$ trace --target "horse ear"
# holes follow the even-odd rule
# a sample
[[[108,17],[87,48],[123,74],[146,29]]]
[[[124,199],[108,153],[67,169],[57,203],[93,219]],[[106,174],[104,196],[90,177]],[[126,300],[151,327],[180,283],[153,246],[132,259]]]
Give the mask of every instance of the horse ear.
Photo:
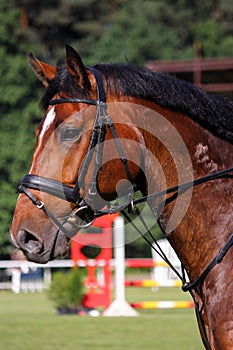
[[[66,48],[66,55],[67,53],[66,62],[67,68],[69,72],[77,81],[79,85],[83,88],[90,90],[91,86],[86,69],[79,55],[71,46],[67,45]]]
[[[51,80],[54,79],[56,72],[56,67],[52,66],[38,60],[32,53],[28,53],[28,59],[29,63],[32,68],[34,72],[44,85],[44,86],[48,87]]]

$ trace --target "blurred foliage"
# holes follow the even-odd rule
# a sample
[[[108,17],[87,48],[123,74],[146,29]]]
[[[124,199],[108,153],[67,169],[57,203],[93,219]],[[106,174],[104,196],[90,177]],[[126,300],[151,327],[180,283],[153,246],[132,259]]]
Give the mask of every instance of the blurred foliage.
[[[0,129],[0,226],[0,254],[1,258],[5,257],[9,243],[8,233],[11,219],[16,199],[16,188],[21,178],[29,166],[35,141],[34,131],[38,123],[39,113],[38,105],[39,93],[39,84],[31,73],[28,67],[25,52],[25,42],[21,38],[19,27],[19,10],[11,2],[7,2],[0,0],[0,56],[1,64],[0,68],[1,82],[0,107],[1,112],[0,117],[1,126]]]
[[[0,258],[7,257],[9,245],[8,232],[17,196],[15,192],[21,177],[28,171],[35,141],[34,132],[43,115],[38,106],[42,90],[40,83],[34,76],[27,64],[26,51],[32,51],[41,59],[54,65],[58,59],[64,57],[64,46],[69,43],[78,50],[87,65],[100,61],[128,61],[132,63],[144,65],[147,60],[166,59],[194,58],[197,54],[206,57],[233,56],[233,21],[233,9],[231,0],[208,0],[204,1],[172,0],[143,1],[139,0],[113,0],[109,2],[98,0],[0,0],[0,65],[1,83],[0,106],[1,113],[0,118],[1,125],[0,132]]]
[[[83,277],[84,279],[83,271],[79,268],[72,268],[68,273],[62,272],[57,272],[53,274],[53,276],[50,288],[48,291],[48,296],[50,300],[54,303],[55,307],[60,308],[74,308],[81,305],[84,294],[84,290],[85,288],[83,284]]]
[[[147,60],[166,59],[192,59],[198,54],[197,50],[201,50],[201,55],[206,58],[208,57],[229,56],[233,54],[232,19],[233,11],[230,0],[216,1],[208,0],[203,2],[199,1],[176,0],[174,1],[147,1],[135,0],[125,2],[119,9],[117,13],[116,20],[110,24],[98,43],[93,53],[94,59],[102,61],[128,61],[131,63],[144,65]]]

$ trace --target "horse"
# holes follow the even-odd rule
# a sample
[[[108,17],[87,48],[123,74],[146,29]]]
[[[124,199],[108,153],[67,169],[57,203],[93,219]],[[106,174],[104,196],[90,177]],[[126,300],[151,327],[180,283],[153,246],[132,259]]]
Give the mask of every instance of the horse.
[[[98,64],[87,68],[78,53],[71,47],[66,46],[66,60],[60,60],[55,67],[43,62],[30,53],[28,57],[31,67],[46,89],[41,101],[45,115],[36,132],[36,144],[29,173],[22,180],[18,188],[19,194],[10,231],[12,244],[22,250],[28,260],[41,263],[66,255],[69,241],[81,228],[92,224],[96,217],[121,211],[128,218],[127,212],[134,211],[143,219],[144,207],[137,209],[144,202],[148,203],[155,221],[157,220],[164,234],[176,252],[189,278],[189,283],[183,277],[183,289],[190,291],[194,299],[200,332],[205,348],[215,350],[231,350],[233,342],[233,256],[232,252],[233,212],[232,189],[233,145],[233,125],[232,102],[207,93],[190,83],[179,80],[172,76],[127,64]],[[133,198],[136,192],[141,193],[141,197]],[[151,228],[147,225],[142,236]]]

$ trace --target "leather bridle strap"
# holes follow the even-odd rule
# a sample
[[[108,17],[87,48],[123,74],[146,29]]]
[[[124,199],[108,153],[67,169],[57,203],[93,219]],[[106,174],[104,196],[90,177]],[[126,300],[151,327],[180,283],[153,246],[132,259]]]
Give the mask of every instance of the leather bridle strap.
[[[36,190],[47,193],[54,196],[72,203],[75,203],[80,200],[80,197],[78,192],[74,191],[74,188],[61,182],[51,179],[31,174],[26,174],[21,181],[18,191],[20,192],[22,191],[22,187],[24,187]]]
[[[209,264],[198,278],[194,281],[189,283],[190,282],[184,282],[182,288],[182,289],[184,292],[188,291],[193,290],[204,282],[204,280],[209,273],[216,265],[220,263],[230,248],[232,247],[233,243],[233,232],[227,241],[224,245],[219,251],[217,255],[215,257]]]
[[[92,196],[96,194],[96,179],[100,164],[100,161],[102,157],[103,144],[104,142],[106,129],[105,124],[108,127],[113,137],[114,141],[122,162],[129,181],[132,185],[132,179],[130,171],[126,157],[124,156],[124,152],[118,137],[114,124],[111,119],[107,111],[106,96],[102,78],[100,72],[96,69],[92,67],[87,67],[93,74],[95,78],[96,82],[97,97],[96,106],[96,115],[92,133],[89,145],[85,159],[82,167],[80,173],[77,183],[79,184],[79,187],[83,186],[84,179],[91,161],[95,145],[97,148],[97,152],[92,179],[91,186],[89,190],[89,198],[86,203],[92,203]]]
[[[206,176],[196,179],[192,181],[175,186],[168,188],[168,189],[153,193],[150,194],[133,201],[133,204],[136,205],[140,203],[142,203],[150,199],[160,197],[166,195],[171,194],[171,197],[167,198],[165,202],[165,204],[169,204],[171,201],[175,200],[178,196],[191,188],[216,179],[225,178],[233,178],[233,174],[231,174],[233,171],[233,167],[216,172],[212,173]]]
[[[46,215],[52,220],[57,227],[58,228],[68,237],[70,237],[69,233],[64,227],[50,211],[44,204],[42,201],[41,201],[36,197],[28,190],[26,188],[24,185],[19,185],[18,190],[19,193],[24,193],[31,201],[37,208],[43,210]],[[59,232],[57,232],[55,240],[57,239],[58,233]]]
[[[103,146],[102,144],[105,138],[105,129],[103,120],[107,114],[106,97],[105,90],[103,85],[103,81],[99,71],[94,68],[88,68],[93,74],[96,80],[96,84],[97,100],[89,100],[95,102],[96,108],[96,114],[92,131],[88,148],[79,175],[78,179],[75,186],[75,190],[79,190],[80,187],[84,187],[84,182],[86,174],[87,174],[88,168],[92,159],[95,148],[97,145],[98,159],[100,158],[100,150]],[[91,185],[91,189],[89,189],[89,200],[86,201],[92,202],[92,195],[96,194],[96,181],[95,179],[97,175],[98,169],[97,158],[94,165],[94,169],[92,177]],[[69,102],[68,100],[63,102]]]
[[[96,100],[88,99],[71,98],[70,98],[60,98],[52,100],[49,101],[49,105],[54,105],[66,103],[85,103],[91,105],[96,105],[97,103],[97,101]]]

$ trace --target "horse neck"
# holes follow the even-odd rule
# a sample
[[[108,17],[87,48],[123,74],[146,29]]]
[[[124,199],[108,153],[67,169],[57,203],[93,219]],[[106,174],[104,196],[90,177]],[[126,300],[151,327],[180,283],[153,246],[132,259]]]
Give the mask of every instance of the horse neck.
[[[231,232],[233,232],[233,224],[228,222],[232,214],[233,206],[229,200],[229,194],[232,194],[232,180],[223,179],[212,182],[206,183],[193,189],[193,192],[182,196],[162,210],[159,220],[162,229],[168,239],[187,270],[193,279],[198,277],[205,267],[216,254],[226,241]],[[154,138],[149,137],[146,147],[147,146],[157,159],[163,171],[166,182],[166,188],[192,180],[229,167],[233,166],[232,156],[233,146],[227,142],[222,140],[206,130],[194,121],[184,115],[157,108],[157,110],[168,123],[164,123],[163,127],[164,138],[156,132]],[[152,167],[146,166],[148,172],[147,176],[153,183],[153,190],[157,191],[159,184],[158,172]],[[183,145],[176,145],[178,135],[183,140],[187,150],[183,150]],[[166,127],[170,125],[175,130],[170,134]],[[157,210],[157,202],[151,205]],[[185,159],[188,151],[189,159]],[[225,214],[220,216],[219,211]],[[167,145],[172,148],[167,150]],[[173,136],[175,141],[170,140]],[[179,215],[184,217],[180,220]],[[180,153],[184,152],[184,157]],[[165,141],[168,137],[169,142]],[[174,216],[174,207],[176,210]],[[209,256],[207,252],[211,251]]]

